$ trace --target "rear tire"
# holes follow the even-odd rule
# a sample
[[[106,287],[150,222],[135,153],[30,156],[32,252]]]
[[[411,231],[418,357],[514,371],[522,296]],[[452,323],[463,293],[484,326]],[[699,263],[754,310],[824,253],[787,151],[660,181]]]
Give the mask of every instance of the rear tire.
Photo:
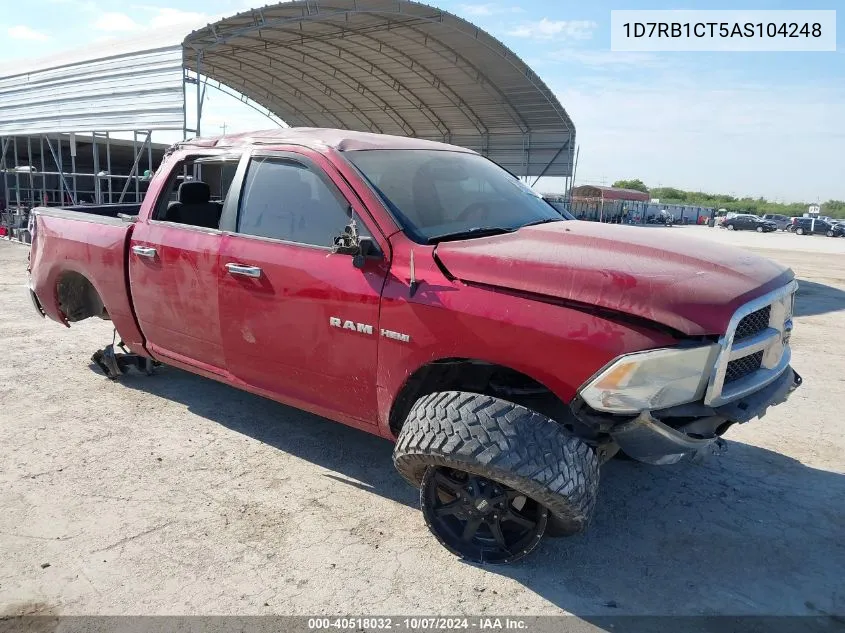
[[[441,543],[458,556],[479,562],[502,563],[512,562],[530,552],[536,545],[513,552],[511,556],[484,556],[489,551],[474,541],[464,548],[457,547],[454,536],[456,525],[449,530],[430,521],[432,509],[425,505],[437,505],[427,487],[435,475],[429,471],[466,474],[512,490],[549,511],[545,531],[551,535],[573,535],[586,529],[594,510],[599,480],[599,461],[594,451],[580,439],[569,434],[555,421],[528,408],[487,395],[454,391],[430,394],[417,401],[403,426],[394,450],[394,464],[401,475],[413,485],[422,488],[421,499],[428,526]]]
[[[804,229],[801,227],[799,227],[795,229],[795,233],[798,235],[804,235],[805,233]]]
[[[735,226],[732,224],[728,224],[727,227],[728,230],[731,231],[735,230]]]

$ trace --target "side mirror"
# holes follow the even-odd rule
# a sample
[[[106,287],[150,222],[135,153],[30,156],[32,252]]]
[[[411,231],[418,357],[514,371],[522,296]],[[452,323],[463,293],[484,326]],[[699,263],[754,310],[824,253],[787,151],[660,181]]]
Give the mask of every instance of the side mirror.
[[[350,240],[345,236],[339,236],[335,238],[333,251],[338,254],[341,254],[355,256],[359,254],[360,250],[360,244]]]
[[[334,238],[334,245],[333,252],[337,254],[349,255],[353,257],[353,265],[357,268],[362,269],[368,258],[380,257],[381,254],[377,246],[371,237],[359,237],[356,229],[354,225],[349,225],[342,234]]]
[[[363,268],[368,258],[375,258],[380,256],[379,249],[371,237],[362,237],[359,241],[357,253],[353,254],[353,266],[359,269]]]

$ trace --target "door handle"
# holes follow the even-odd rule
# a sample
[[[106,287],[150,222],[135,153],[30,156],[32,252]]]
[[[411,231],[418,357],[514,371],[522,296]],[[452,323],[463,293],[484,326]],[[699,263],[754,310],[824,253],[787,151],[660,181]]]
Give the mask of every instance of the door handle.
[[[233,263],[227,263],[225,266],[228,272],[233,275],[239,275],[254,278],[260,278],[262,273],[261,268]]]
[[[156,249],[151,247],[139,246],[132,246],[132,251],[137,255],[142,257],[151,258],[155,258],[156,254]]]

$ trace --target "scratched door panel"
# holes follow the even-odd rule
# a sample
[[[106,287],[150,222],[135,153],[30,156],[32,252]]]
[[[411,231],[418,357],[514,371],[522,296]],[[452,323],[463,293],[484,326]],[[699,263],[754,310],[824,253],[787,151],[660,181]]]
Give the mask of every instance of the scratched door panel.
[[[224,361],[219,319],[217,284],[218,276],[218,251],[221,235],[218,231],[159,222],[137,223],[130,242],[129,263],[131,290],[137,318],[151,351],[167,354],[174,353],[186,359],[216,368],[223,368]],[[140,256],[131,249],[136,246],[154,249],[153,256]]]
[[[376,421],[376,372],[379,301],[385,273],[381,262],[368,263],[363,270],[355,268],[350,256],[331,254],[330,250],[234,234],[224,236],[221,252],[221,275],[219,284],[222,334],[227,367],[237,377],[285,402],[327,414],[331,412],[371,423]],[[260,277],[228,273],[227,262],[260,269]]]

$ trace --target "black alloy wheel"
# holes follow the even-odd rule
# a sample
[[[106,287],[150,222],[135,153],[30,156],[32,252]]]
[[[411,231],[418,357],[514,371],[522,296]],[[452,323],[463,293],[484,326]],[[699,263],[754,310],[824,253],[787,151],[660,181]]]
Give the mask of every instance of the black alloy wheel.
[[[428,527],[445,548],[462,558],[480,563],[495,564],[511,563],[527,555],[538,545],[545,531],[549,515],[546,508],[520,492],[487,478],[450,468],[432,466],[428,468],[422,482],[420,495],[422,511]]]

